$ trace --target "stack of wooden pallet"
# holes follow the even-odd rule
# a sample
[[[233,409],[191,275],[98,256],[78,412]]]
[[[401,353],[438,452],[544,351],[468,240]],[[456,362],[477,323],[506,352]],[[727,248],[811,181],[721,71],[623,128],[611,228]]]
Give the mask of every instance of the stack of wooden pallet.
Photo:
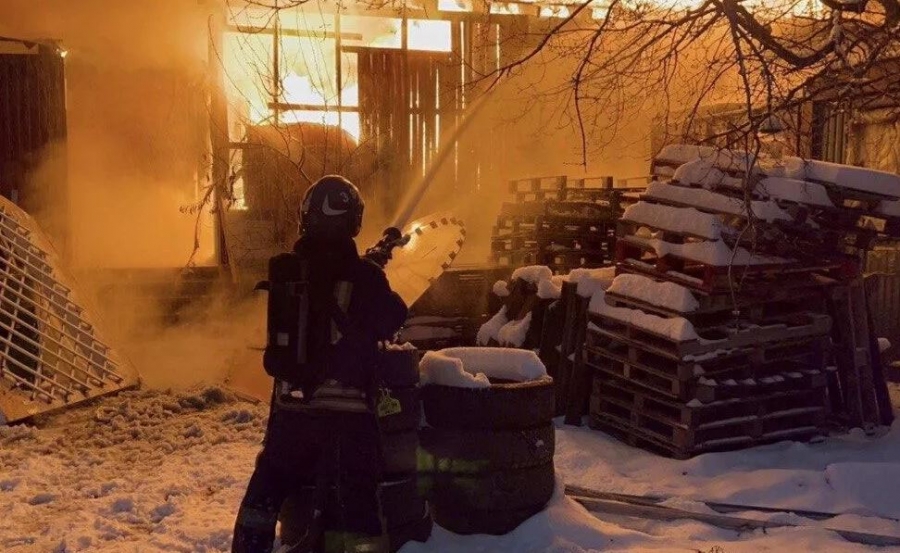
[[[515,200],[503,204],[492,237],[492,258],[497,264],[511,266],[546,265],[556,272],[566,272],[574,268],[607,266],[612,262],[615,239],[615,224],[632,190],[614,189],[611,177],[573,179],[563,176],[516,180],[509,182],[509,191]]]
[[[618,276],[606,294],[594,297],[588,313],[589,322],[584,349],[584,363],[596,372],[591,402],[592,426],[626,438],[629,442],[684,457],[708,450],[725,449],[790,438],[803,440],[821,432],[828,410],[827,393],[830,317],[816,312],[824,308],[824,298],[810,289],[797,289],[798,298],[778,293],[749,304],[736,319],[729,290],[715,290],[706,294],[643,275],[625,273]]]
[[[900,229],[900,177],[837,165],[791,160],[779,167],[760,167],[747,154],[684,146],[666,148],[653,165],[656,177],[638,203],[625,210],[617,229],[616,261],[618,277],[609,290],[591,301],[583,362],[596,371],[591,404],[591,424],[637,444],[682,457],[710,450],[739,447],[787,438],[807,438],[821,432],[829,410],[837,411],[850,426],[890,423],[891,412],[879,367],[876,340],[868,330],[865,298],[858,280],[860,255],[877,235],[896,235]]]

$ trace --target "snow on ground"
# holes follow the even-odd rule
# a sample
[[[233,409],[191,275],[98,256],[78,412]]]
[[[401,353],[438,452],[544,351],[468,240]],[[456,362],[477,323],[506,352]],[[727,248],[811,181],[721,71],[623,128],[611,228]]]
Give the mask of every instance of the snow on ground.
[[[0,428],[0,551],[13,553],[89,551],[107,553],[208,552],[229,550],[232,524],[261,440],[267,407],[244,403],[215,388],[190,393],[128,392],[40,420],[36,427],[18,426]],[[863,531],[900,535],[900,523],[877,517],[900,517],[900,422],[878,439],[853,433],[814,444],[783,443],[738,452],[703,455],[687,461],[673,461],[629,447],[597,431],[562,426],[558,421],[556,467],[562,481],[599,490],[676,497],[668,505],[703,511],[698,499],[847,513],[827,524]],[[691,521],[660,522],[605,515],[598,519],[558,492],[548,509],[505,536],[458,536],[437,527],[428,544],[408,544],[402,553],[524,552],[583,553],[597,551],[690,551],[728,553],[767,551],[896,551],[900,548],[871,548],[849,543],[823,528],[824,522],[812,523],[790,514],[756,515],[810,526],[738,533]]]
[[[229,550],[235,515],[261,439],[268,408],[241,402],[215,388],[191,394],[169,394],[158,392],[129,392],[47,418],[37,429],[24,426],[0,427],[0,549],[5,553],[82,551],[118,553],[167,551],[186,553]]]

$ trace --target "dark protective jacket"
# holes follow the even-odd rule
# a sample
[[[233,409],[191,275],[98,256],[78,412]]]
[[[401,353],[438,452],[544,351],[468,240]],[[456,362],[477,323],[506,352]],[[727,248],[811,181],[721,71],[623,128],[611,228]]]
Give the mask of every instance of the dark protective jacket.
[[[303,236],[294,246],[295,252],[309,260],[310,296],[308,345],[309,361],[319,375],[315,387],[327,381],[336,381],[342,385],[369,392],[377,388],[376,371],[379,341],[391,339],[404,323],[407,316],[407,308],[402,299],[391,290],[383,269],[374,263],[359,257],[355,242],[350,239],[339,242],[320,242]],[[349,305],[336,313],[335,289],[337,282],[350,282]],[[314,390],[303,390],[307,394]]]

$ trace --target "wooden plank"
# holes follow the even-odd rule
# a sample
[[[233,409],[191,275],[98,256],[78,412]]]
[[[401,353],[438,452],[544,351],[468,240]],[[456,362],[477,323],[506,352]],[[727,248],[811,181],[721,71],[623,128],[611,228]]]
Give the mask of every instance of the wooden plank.
[[[845,515],[842,513],[824,512],[805,509],[778,508],[758,505],[747,505],[717,502],[702,500],[694,500],[721,514],[740,512],[789,513],[813,520],[826,520]],[[670,501],[677,498],[672,497],[637,495],[599,491],[572,485],[566,485],[565,494],[569,496],[577,496],[603,500],[616,501],[640,505],[656,505]],[[885,517],[877,517],[894,522],[900,522],[900,519]]]
[[[640,498],[632,498],[623,494],[608,497],[598,496],[579,495],[576,488],[571,490],[567,487],[566,494],[592,513],[613,514],[637,518],[662,521],[693,520],[728,530],[743,532],[750,530],[765,530],[775,528],[797,528],[805,525],[785,522],[766,521],[720,514],[698,513],[672,507],[664,507],[653,501],[645,501]],[[829,532],[833,532],[850,542],[877,547],[900,546],[900,537],[826,527]],[[746,511],[756,510],[769,513],[792,512],[801,516],[805,513],[812,515],[805,517],[823,521],[836,516],[830,513],[818,513],[814,511],[801,511],[779,510],[763,507],[748,507]],[[739,505],[717,504],[723,508],[744,509]],[[714,503],[704,503],[708,507],[715,510]]]
[[[638,518],[663,521],[694,520],[721,528],[742,532],[750,530],[762,530],[789,527],[802,527],[802,525],[784,522],[763,521],[719,514],[699,513],[664,506],[629,503],[574,495],[570,497],[593,513],[613,514]],[[826,529],[839,535],[847,541],[873,546],[900,546],[900,537],[830,528]]]
[[[761,347],[771,343],[820,336],[826,336],[832,325],[829,316],[806,312],[786,316],[777,320],[767,322],[765,326],[745,326],[738,331],[730,326],[722,326],[705,329],[699,339],[685,340],[678,340],[643,327],[601,313],[591,312],[588,316],[591,333],[597,334],[625,343],[632,344],[674,359],[683,359],[689,356],[700,356],[718,351],[750,347]]]
[[[580,296],[576,294],[574,300],[576,304],[574,318],[566,322],[573,327],[571,345],[574,357],[567,396],[567,403],[565,417],[565,425],[581,426],[583,416],[587,414],[589,398],[591,394],[593,375],[593,370],[584,363],[584,345],[586,337],[587,323],[587,314],[590,298]]]
[[[875,395],[880,417],[880,423],[885,426],[891,426],[894,420],[893,405],[888,391],[880,345],[874,329],[872,309],[870,309],[870,302],[868,294],[866,294],[866,301],[867,323],[870,329],[869,344],[870,354],[873,361],[872,367],[875,390]]]

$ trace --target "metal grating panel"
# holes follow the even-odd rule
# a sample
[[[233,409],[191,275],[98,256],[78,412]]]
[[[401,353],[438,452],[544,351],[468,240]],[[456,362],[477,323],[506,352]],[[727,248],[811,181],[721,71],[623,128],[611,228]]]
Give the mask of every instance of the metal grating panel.
[[[111,348],[101,340],[95,326],[95,320],[79,300],[70,280],[62,274],[52,247],[31,217],[5,198],[0,198],[0,423],[12,421],[69,405],[137,384],[138,380],[134,367],[122,360],[117,360]]]

